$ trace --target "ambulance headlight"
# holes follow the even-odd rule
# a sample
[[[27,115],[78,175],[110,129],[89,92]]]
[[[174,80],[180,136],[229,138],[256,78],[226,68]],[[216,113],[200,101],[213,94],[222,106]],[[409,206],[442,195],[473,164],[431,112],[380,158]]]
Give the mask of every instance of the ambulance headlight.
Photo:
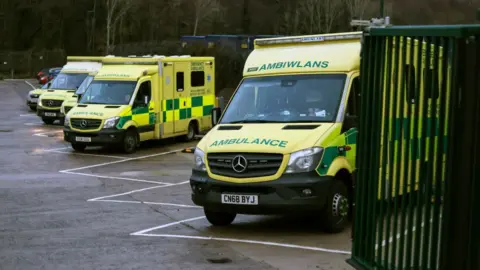
[[[289,160],[285,173],[292,173],[309,172],[314,170],[317,166],[320,161],[322,156],[323,148],[319,147],[312,147],[292,153]]]
[[[201,150],[197,148],[196,148],[194,152],[194,169],[204,171],[206,171],[205,158],[204,152]]]
[[[116,117],[109,118],[105,120],[103,128],[106,129],[110,128],[114,128],[117,125],[120,118],[121,117],[116,116]]]
[[[64,121],[64,125],[65,127],[69,127],[70,121],[69,117],[70,118],[68,115],[65,115]]]

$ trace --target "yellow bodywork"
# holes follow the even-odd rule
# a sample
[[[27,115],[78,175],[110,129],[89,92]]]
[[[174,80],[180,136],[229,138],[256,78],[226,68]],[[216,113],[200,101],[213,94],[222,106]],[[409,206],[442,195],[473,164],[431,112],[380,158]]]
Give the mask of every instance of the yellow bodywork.
[[[93,104],[81,104],[83,100],[68,112],[67,116],[71,122],[77,119],[98,119],[102,121],[100,127],[93,129],[80,129],[69,125],[72,131],[80,133],[90,133],[100,132],[106,119],[118,117],[117,129],[124,130],[134,128],[138,131],[140,141],[165,138],[186,135],[191,124],[200,132],[209,130],[211,126],[211,111],[215,103],[215,70],[213,57],[192,57],[188,56],[174,57],[155,56],[153,57],[124,57],[106,58],[102,60],[103,65],[94,78],[90,85],[103,82],[130,82],[136,85],[128,103],[120,106],[113,106]],[[151,94],[147,108],[134,108],[133,103],[143,82],[150,84]],[[199,85],[198,80],[204,84]]]
[[[427,43],[423,42],[421,55],[418,40],[414,40],[412,47],[411,38],[399,37],[387,37],[386,43],[384,80],[390,84],[384,86],[383,110],[382,115],[387,115],[389,119],[382,117],[381,125],[387,127],[389,136],[385,137],[382,131],[381,140],[378,198],[388,199],[412,191],[412,185],[415,192],[419,189],[419,182],[422,177],[421,164],[429,161],[429,147],[430,143],[429,134],[434,127],[434,122],[437,122],[437,130],[440,110],[440,98],[446,100],[445,114],[449,114],[449,107],[448,103],[450,92],[451,66],[443,67],[442,62],[444,52],[442,47],[431,44],[428,57],[427,55]],[[446,161],[446,139],[449,124],[445,122],[444,131],[435,130],[434,150],[436,149],[440,139],[444,140],[443,158],[442,162]],[[443,176],[440,178],[444,180],[445,168],[440,172],[436,170],[437,164],[436,154],[433,152],[433,180],[438,172]],[[432,97],[431,92],[427,89],[426,72],[430,72],[429,79],[434,81],[432,88],[437,94]],[[447,92],[442,94],[439,88],[445,79]],[[433,97],[436,96],[436,112],[432,112]],[[408,142],[410,146],[409,156],[406,156],[405,148]],[[438,67],[434,65],[436,53],[438,60]],[[420,117],[425,110],[425,121]],[[418,87],[418,96],[415,96],[416,87]],[[414,114],[418,109],[419,117]],[[423,108],[422,104],[427,104],[427,108]],[[387,63],[390,57],[392,63]],[[420,147],[422,139],[424,146]],[[415,142],[418,149],[414,149]],[[399,51],[395,51],[398,45]],[[404,67],[399,63],[405,63]],[[418,127],[415,135],[415,127]],[[390,169],[381,170],[385,167]],[[446,69],[446,74],[442,71]]]
[[[355,172],[356,128],[342,131],[343,119],[352,79],[358,77],[360,65],[361,32],[322,35],[261,39],[255,40],[255,49],[250,53],[243,70],[244,79],[281,75],[326,74],[345,74],[346,78],[337,116],[331,123],[321,122],[319,127],[314,129],[306,129],[288,130],[282,129],[287,125],[303,125],[307,123],[241,123],[242,128],[238,130],[219,130],[221,123],[212,129],[198,144],[197,148],[204,152],[206,166],[209,177],[221,181],[237,183],[250,183],[277,180],[285,171],[291,154],[298,151],[314,147],[323,147],[323,155],[316,169],[319,176],[336,176],[341,170],[351,173]],[[208,163],[208,154],[221,152],[240,153],[275,153],[283,155],[282,163],[276,174],[262,177],[242,178],[227,177],[213,174]],[[228,111],[231,102],[238,90],[238,87],[225,109]],[[347,146],[350,150],[343,152],[339,151],[339,147]]]
[[[67,56],[67,62],[62,68],[58,76],[50,83],[55,84],[55,81],[59,79],[62,74],[84,74],[86,77],[89,73],[94,72],[99,70],[101,66],[101,60],[105,57],[83,56]],[[60,112],[63,102],[66,100],[73,98],[76,89],[48,89],[45,91],[43,91],[38,100],[38,107],[41,109]],[[42,101],[45,100],[50,100],[57,101],[56,104],[60,104],[52,106]]]

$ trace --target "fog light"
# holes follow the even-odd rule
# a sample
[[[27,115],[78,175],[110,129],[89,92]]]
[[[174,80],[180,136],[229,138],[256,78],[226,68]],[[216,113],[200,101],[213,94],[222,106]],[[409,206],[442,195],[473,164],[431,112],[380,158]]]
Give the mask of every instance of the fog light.
[[[311,196],[312,194],[312,190],[310,189],[303,189],[302,192],[303,195],[306,196]]]
[[[115,139],[115,135],[110,135],[110,138]]]

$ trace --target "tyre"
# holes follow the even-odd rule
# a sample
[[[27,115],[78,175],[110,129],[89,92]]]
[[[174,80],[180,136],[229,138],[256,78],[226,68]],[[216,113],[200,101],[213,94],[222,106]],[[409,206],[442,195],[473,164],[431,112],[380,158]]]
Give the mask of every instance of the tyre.
[[[212,225],[217,226],[225,226],[229,225],[233,222],[236,217],[236,213],[221,212],[208,210],[209,209],[204,209],[204,212],[207,219]]]
[[[183,138],[183,140],[188,142],[194,140],[196,135],[197,135],[197,128],[196,122],[190,122],[188,129],[188,133]]]
[[[36,111],[36,106],[29,106],[30,110],[32,111]]]
[[[43,118],[42,119],[42,120],[45,124],[50,125],[54,123],[55,119]]]
[[[325,231],[331,233],[338,233],[343,231],[349,221],[350,205],[347,186],[341,181],[337,179],[335,179],[330,188],[328,192],[327,199],[327,204],[322,214],[322,221]]]
[[[136,131],[132,129],[126,132],[122,145],[122,149],[124,153],[130,154],[135,152],[138,145],[138,135]]]
[[[86,146],[85,144],[73,143],[71,145],[74,150],[78,152],[84,152],[85,148],[86,150]]]

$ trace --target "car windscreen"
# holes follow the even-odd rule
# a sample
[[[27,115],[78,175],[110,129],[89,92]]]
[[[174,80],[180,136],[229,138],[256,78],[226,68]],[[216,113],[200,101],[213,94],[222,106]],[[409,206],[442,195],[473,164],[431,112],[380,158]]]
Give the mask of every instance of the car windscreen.
[[[57,90],[77,90],[77,89],[83,81],[88,75],[88,73],[59,73],[52,82],[50,89]]]
[[[94,76],[87,76],[84,80],[80,85],[77,91],[76,90],[76,94],[83,94],[86,90],[91,82],[93,80]]]
[[[311,74],[306,75],[288,75],[247,78],[242,82],[225,111],[220,123],[222,124],[233,123],[265,123],[312,122],[332,122],[335,120],[345,84],[346,74]]]
[[[101,104],[120,105],[124,105],[129,104],[131,98],[134,92],[137,82],[135,81],[115,81],[93,80],[88,87],[81,99],[79,103],[82,104]]]

